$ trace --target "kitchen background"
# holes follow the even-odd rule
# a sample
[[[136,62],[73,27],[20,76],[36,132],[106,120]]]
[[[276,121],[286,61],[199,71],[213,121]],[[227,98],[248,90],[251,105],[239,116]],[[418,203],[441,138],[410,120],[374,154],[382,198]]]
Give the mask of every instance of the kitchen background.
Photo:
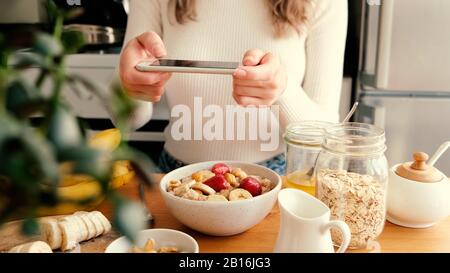
[[[409,160],[413,151],[418,150],[432,154],[443,141],[450,140],[450,0],[349,0],[349,21],[340,113],[342,117],[347,113],[352,103],[356,100],[361,101],[354,120],[371,123],[384,127],[386,131],[388,149],[386,154],[391,165]],[[76,54],[70,56],[67,61],[67,69],[87,77],[106,89],[114,77],[127,21],[128,0],[54,0],[60,8],[69,9],[81,6],[85,11],[84,15],[74,20],[65,22],[66,28],[82,31],[88,43],[86,47]],[[0,0],[0,31],[21,50],[25,51],[30,42],[31,33],[37,29],[47,29],[47,20],[46,11],[43,5],[44,0]],[[162,132],[168,121],[170,113],[164,99],[155,106],[152,120],[142,128],[128,137],[131,144],[143,150],[156,160],[163,146],[164,140]],[[80,86],[80,94],[67,90],[66,97],[80,118],[94,131],[110,128],[113,126],[106,111],[99,100]],[[450,154],[446,154],[435,166],[445,173],[450,174]],[[34,78],[36,72],[32,67],[26,73],[25,77]]]

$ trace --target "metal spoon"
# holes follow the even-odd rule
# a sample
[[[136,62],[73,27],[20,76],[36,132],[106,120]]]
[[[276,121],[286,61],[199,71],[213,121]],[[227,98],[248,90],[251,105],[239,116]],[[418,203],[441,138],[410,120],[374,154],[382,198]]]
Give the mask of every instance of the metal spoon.
[[[356,111],[359,104],[359,103],[357,100],[353,105],[346,117],[343,119],[342,123],[344,123],[348,122],[355,112]]]
[[[353,105],[349,112],[343,120],[342,123],[344,123],[348,122],[355,112],[356,111],[359,104],[359,103],[357,100]],[[311,177],[312,176],[314,171],[314,167],[313,167],[309,169],[309,171],[305,174],[309,177]]]
[[[433,155],[429,160],[428,159],[427,165],[431,167],[432,166],[436,163],[436,162],[442,155],[450,146],[450,141],[446,141],[448,142],[444,142]]]

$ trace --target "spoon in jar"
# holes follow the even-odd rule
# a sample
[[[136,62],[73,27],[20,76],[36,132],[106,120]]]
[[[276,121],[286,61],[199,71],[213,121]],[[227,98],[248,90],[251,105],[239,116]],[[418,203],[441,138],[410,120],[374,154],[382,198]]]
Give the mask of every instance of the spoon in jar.
[[[344,123],[348,122],[355,112],[356,111],[359,104],[359,103],[357,100],[353,105],[349,112],[343,120],[342,123]],[[314,167],[313,167],[305,174],[309,177],[311,177],[312,176],[314,171]]]
[[[343,119],[342,123],[344,123],[348,122],[355,112],[356,111],[359,104],[359,103],[357,100],[353,105],[346,117]]]

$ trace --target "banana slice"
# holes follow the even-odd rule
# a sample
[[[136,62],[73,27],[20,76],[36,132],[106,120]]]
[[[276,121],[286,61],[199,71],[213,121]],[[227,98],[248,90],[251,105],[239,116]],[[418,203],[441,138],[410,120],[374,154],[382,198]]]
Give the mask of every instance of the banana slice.
[[[228,201],[227,198],[222,195],[216,194],[212,194],[214,195],[209,195],[206,200],[209,201]]]
[[[63,217],[62,219],[58,220],[58,224],[61,230],[62,234],[62,239],[61,250],[65,251],[68,250],[75,248],[78,242],[79,234],[79,229],[77,223],[72,220],[68,217]]]
[[[43,218],[40,222],[41,235],[41,239],[46,242],[48,243],[52,250],[53,249],[57,249],[61,247],[62,241],[62,234],[60,229],[58,225],[58,221],[56,219],[52,218]]]
[[[81,242],[87,240],[88,236],[88,231],[85,224],[84,223],[79,216],[75,215],[71,215],[71,220],[77,224],[79,229],[79,240],[77,241]]]
[[[87,215],[88,217],[94,225],[95,227],[96,232],[94,237],[100,236],[100,235],[104,233],[105,230],[104,229],[103,225],[101,221],[96,215],[91,212],[90,211]]]
[[[96,235],[96,228],[94,224],[90,219],[88,215],[88,212],[83,211],[79,211],[74,214],[74,215],[80,217],[80,218],[86,226],[88,234],[86,240],[89,240],[95,237]]]
[[[84,234],[83,230],[81,230],[85,228],[83,227],[85,226],[79,225],[83,223],[77,221],[76,217],[73,215],[68,215],[70,216],[65,216],[61,218],[58,219],[61,220],[65,220],[70,221],[74,226],[74,230],[75,228],[78,237],[77,238],[77,243],[80,242]]]
[[[102,234],[105,234],[109,232],[109,230],[110,232],[112,227],[110,222],[109,221],[101,212],[97,211],[92,211],[91,213],[95,215],[100,221],[102,225],[104,230]]]
[[[18,245],[12,248],[7,252],[9,253],[21,253],[21,251],[24,247],[27,244],[20,244],[22,245]]]
[[[231,191],[229,195],[229,200],[232,201],[243,200],[253,198],[253,197],[250,192],[246,191],[248,190],[238,188]]]
[[[191,188],[194,189],[199,190],[205,194],[208,195],[212,195],[216,193],[216,191],[207,185],[206,185],[202,183],[198,182],[194,184],[193,184]]]
[[[32,242],[20,245],[14,247],[7,252],[11,253],[52,253],[52,249],[51,248],[46,242],[40,241],[34,241],[36,242]]]

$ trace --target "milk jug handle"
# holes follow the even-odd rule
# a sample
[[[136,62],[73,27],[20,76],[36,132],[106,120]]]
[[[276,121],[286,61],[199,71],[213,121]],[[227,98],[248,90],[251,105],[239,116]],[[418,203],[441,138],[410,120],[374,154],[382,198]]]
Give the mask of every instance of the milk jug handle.
[[[325,227],[326,230],[333,228],[336,228],[340,230],[343,239],[341,244],[336,253],[344,253],[348,247],[350,243],[351,238],[351,234],[350,230],[348,226],[344,221],[336,220],[332,220],[326,224]]]

